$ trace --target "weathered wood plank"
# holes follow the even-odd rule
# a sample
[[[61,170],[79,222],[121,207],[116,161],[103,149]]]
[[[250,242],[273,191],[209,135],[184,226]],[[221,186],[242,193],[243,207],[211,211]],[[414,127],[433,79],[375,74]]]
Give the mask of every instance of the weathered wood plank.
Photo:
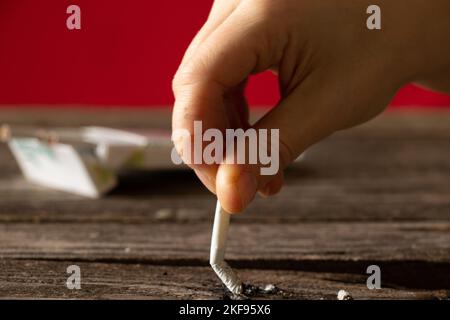
[[[308,260],[333,260],[354,261],[358,260],[375,261],[422,261],[450,263],[450,222],[416,222],[414,223],[328,223],[248,224],[232,224],[227,254],[230,260],[244,261],[268,264],[273,260],[273,268],[277,267],[277,260],[291,262],[294,267],[300,265],[295,261]],[[139,260],[153,262],[157,260],[182,260],[205,264],[207,260],[210,242],[211,223],[170,224],[164,223],[141,225],[128,225],[113,223],[79,224],[75,223],[19,224],[0,224],[0,258],[65,259],[134,261]]]
[[[349,290],[355,298],[449,298],[450,280],[450,143],[450,112],[408,114],[393,112],[359,128],[337,134],[309,150],[305,161],[294,165],[287,172],[287,185],[278,196],[270,200],[258,199],[245,214],[233,219],[227,258],[245,279],[262,285],[271,279],[294,298],[334,299],[339,289]],[[164,172],[127,175],[120,187],[105,198],[94,201],[29,185],[19,176],[17,167],[4,145],[0,145],[0,297],[71,298],[220,298],[224,293],[207,264],[214,200],[190,172]],[[151,127],[168,128],[170,123],[168,112],[127,111],[127,118],[119,111],[60,111],[49,113],[35,110],[23,112],[1,110],[0,122],[40,126],[85,125],[89,124],[141,128]],[[81,264],[86,283],[84,290],[73,292],[65,288],[65,268],[72,263]],[[381,266],[384,291],[369,291],[365,286],[365,269],[370,263]]]
[[[170,129],[171,111],[168,107],[154,108],[123,108],[119,107],[109,108],[101,108],[97,107],[91,108],[71,106],[67,108],[60,108],[1,106],[0,113],[0,123],[6,123],[18,125],[53,126],[65,126],[98,125],[104,126],[144,128],[153,127]],[[435,137],[450,136],[450,125],[448,121],[450,117],[450,111],[440,108],[428,108],[427,110],[419,109],[411,109],[406,112],[399,110],[392,110],[383,114],[366,124],[351,131],[358,132],[359,138],[363,134],[380,137],[387,137],[398,136],[412,138],[417,135],[421,136],[425,133],[429,137]],[[253,121],[261,117],[268,109],[252,109],[252,117]]]
[[[170,128],[171,119],[170,114],[170,110],[166,107],[145,109],[147,108],[122,108],[118,107],[104,108],[90,108],[86,106],[79,108],[75,106],[71,106],[67,108],[23,107],[16,106],[9,108],[3,105],[0,109],[0,123],[6,123],[14,125],[20,125],[44,127],[59,126],[103,126],[120,127],[147,128],[151,127],[158,128]]]
[[[446,142],[392,142],[375,147],[369,143],[359,145],[339,138],[333,138],[310,150],[305,161],[294,165],[288,169],[286,187],[278,196],[270,200],[258,199],[247,211],[240,221],[246,222],[309,221],[387,221],[450,220],[450,161],[450,145]],[[120,186],[104,199],[94,201],[30,185],[19,176],[12,158],[7,159],[1,151],[0,165],[2,178],[0,182],[0,222],[56,221],[75,222],[115,221],[141,223],[164,219],[176,222],[182,220],[204,221],[210,217],[214,202],[213,196],[206,191],[191,172],[160,172],[133,174],[123,177]],[[382,154],[376,151],[385,148]],[[369,162],[367,156],[373,154]]]
[[[6,298],[10,299],[19,298],[94,299],[223,299],[225,292],[211,269],[206,267],[160,266],[142,265],[144,264],[90,263],[71,261],[60,261],[0,260],[0,298]],[[354,299],[448,299],[450,294],[449,290],[425,290],[406,288],[394,289],[387,286],[379,290],[368,290],[365,284],[366,278],[365,274],[302,272],[303,271],[239,269],[238,273],[245,282],[263,287],[270,281],[283,291],[283,294],[265,295],[256,296],[260,299],[328,299],[335,300],[339,290],[344,289],[349,292]],[[65,269],[73,263],[81,267],[81,290],[68,290],[65,284],[68,276]]]

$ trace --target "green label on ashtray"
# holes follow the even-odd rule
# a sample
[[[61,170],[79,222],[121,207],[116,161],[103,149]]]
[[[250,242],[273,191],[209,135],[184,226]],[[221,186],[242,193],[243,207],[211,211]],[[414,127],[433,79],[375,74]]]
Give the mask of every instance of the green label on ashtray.
[[[56,157],[54,151],[49,147],[33,138],[21,138],[19,139],[13,139],[12,143],[13,143],[22,154],[25,160],[38,164],[41,157],[46,157],[52,161],[56,161]]]

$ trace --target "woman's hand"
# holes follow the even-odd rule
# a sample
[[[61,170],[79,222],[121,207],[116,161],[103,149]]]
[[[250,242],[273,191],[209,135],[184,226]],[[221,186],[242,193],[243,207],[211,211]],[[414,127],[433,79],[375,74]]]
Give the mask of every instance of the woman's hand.
[[[382,112],[398,89],[409,81],[420,80],[429,84],[445,66],[449,69],[449,1],[441,0],[432,3],[418,0],[376,1],[382,12],[382,30],[368,30],[366,25],[368,1],[358,0],[216,0],[208,19],[189,47],[173,81],[173,88],[176,98],[173,114],[173,130],[186,129],[193,133],[193,121],[202,121],[203,129],[216,128],[222,131],[229,128],[279,129],[281,168],[275,176],[260,175],[259,165],[222,164],[218,165],[191,165],[203,183],[217,195],[224,209],[229,212],[240,212],[251,202],[257,191],[267,196],[277,193],[283,184],[283,169],[308,147],[336,131],[363,123]],[[244,88],[249,76],[270,69],[278,73],[281,101],[258,122],[250,126]],[[188,156],[187,141],[180,139],[173,142],[182,159]]]

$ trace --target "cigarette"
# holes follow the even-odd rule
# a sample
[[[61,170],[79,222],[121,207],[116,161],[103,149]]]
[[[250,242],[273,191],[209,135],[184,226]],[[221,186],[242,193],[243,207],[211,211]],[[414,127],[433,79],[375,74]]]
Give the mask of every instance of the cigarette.
[[[222,282],[233,294],[238,295],[242,294],[242,283],[236,274],[227,263],[224,259],[230,219],[230,214],[223,210],[219,201],[217,201],[212,235],[210,255],[210,264],[216,274]]]
[[[53,143],[57,142],[59,138],[55,132],[48,131],[40,129],[40,130],[30,128],[26,128],[14,126],[13,128],[7,124],[2,124],[0,127],[0,140],[3,142],[7,142],[14,137],[34,137],[39,139],[44,142]]]
[[[0,141],[3,142],[8,142],[11,138],[11,130],[10,126],[6,124],[2,124],[1,126],[0,124]]]

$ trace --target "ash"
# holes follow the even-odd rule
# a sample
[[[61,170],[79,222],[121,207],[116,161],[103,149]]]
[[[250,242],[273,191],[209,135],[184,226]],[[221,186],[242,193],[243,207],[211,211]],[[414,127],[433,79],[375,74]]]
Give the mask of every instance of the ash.
[[[243,283],[242,285],[243,289],[241,294],[237,295],[232,293],[227,289],[225,288],[224,300],[249,300],[253,298],[268,298],[274,296],[280,298],[285,298],[285,294],[284,291],[277,287],[273,284],[269,284],[264,287],[260,287],[252,284]]]

